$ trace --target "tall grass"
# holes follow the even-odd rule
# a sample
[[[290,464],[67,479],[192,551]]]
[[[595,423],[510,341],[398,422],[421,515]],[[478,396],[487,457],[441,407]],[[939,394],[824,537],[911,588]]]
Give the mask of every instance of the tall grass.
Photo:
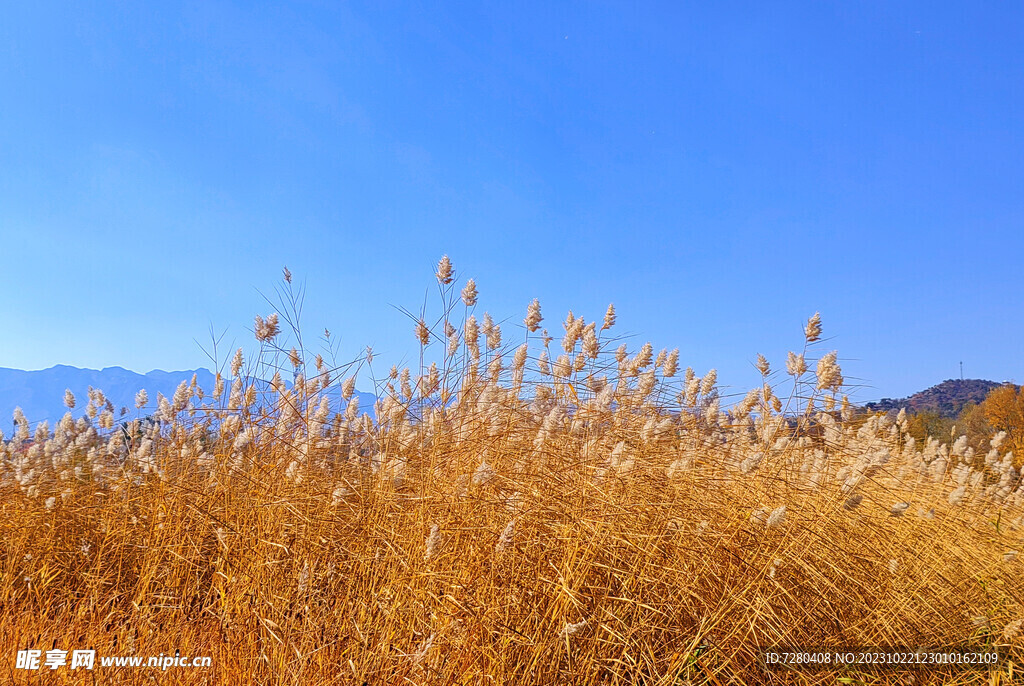
[[[843,377],[835,353],[820,349],[821,319],[812,318],[781,373],[759,358],[764,384],[743,397],[722,398],[714,373],[680,372],[678,351],[628,350],[614,336],[614,307],[594,323],[569,314],[556,341],[544,328],[539,302],[531,304],[522,325],[502,327],[478,311],[475,283],[458,291],[450,261],[439,264],[437,312],[412,315],[410,331],[421,348],[415,369],[378,370],[371,353],[342,366],[307,351],[299,324],[301,297],[287,273],[280,313],[255,322],[258,350],[247,363],[240,351],[212,390],[184,384],[173,398],[156,398],[156,422],[141,422],[143,407],[117,418],[100,391],[91,391],[85,419],[30,430],[26,417],[3,446],[0,639],[6,646],[4,681],[52,683],[549,684],[903,683],[908,673],[844,670],[764,671],[757,662],[758,649],[773,646],[1005,646],[1011,657],[995,671],[922,670],[915,683],[1011,683],[1019,656],[1023,582],[1019,557],[1024,496],[1012,459],[995,444],[988,455],[976,455],[960,441],[914,445],[903,417],[857,416],[842,395]],[[159,672],[129,668],[25,673],[12,667],[17,649],[94,649],[101,655],[212,656],[213,668]],[[372,417],[351,401],[356,378],[380,397]]]

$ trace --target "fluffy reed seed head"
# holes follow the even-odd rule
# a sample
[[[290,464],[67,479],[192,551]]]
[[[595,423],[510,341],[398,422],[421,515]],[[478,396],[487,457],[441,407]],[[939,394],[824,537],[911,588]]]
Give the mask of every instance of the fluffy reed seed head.
[[[436,523],[432,523],[425,541],[425,547],[424,560],[428,561],[436,555],[441,545],[442,540],[439,527]]]
[[[614,304],[609,304],[605,314],[601,331],[609,329],[615,325],[616,321],[616,314]]]
[[[485,313],[485,320],[483,329],[485,332],[486,342],[486,346],[489,351],[497,350],[501,346],[502,336],[500,325],[495,324],[488,313]]]
[[[1004,628],[1002,635],[1003,641],[1006,643],[1013,643],[1021,633],[1024,628],[1024,618],[1019,618],[1007,624]]]
[[[563,354],[558,357],[553,366],[553,376],[557,379],[564,379],[568,377],[572,368],[568,355]]]
[[[356,376],[352,376],[345,379],[342,384],[342,398],[347,401],[351,399],[355,391]]]
[[[451,284],[454,278],[454,269],[448,255],[443,255],[438,264],[436,272],[436,277],[439,284],[444,285]]]
[[[469,315],[466,319],[464,327],[464,340],[467,346],[471,348],[478,346],[480,329],[477,321],[474,315]]]
[[[232,360],[231,367],[231,373],[233,378],[238,376],[242,368],[244,360],[242,348],[240,346],[236,351]]]
[[[407,399],[411,399],[413,395],[411,384],[411,374],[409,368],[407,367],[402,370],[400,376],[400,380],[402,395]]]
[[[427,346],[430,341],[430,332],[424,320],[422,318],[417,321],[415,328],[415,333],[419,343],[423,346]]]
[[[767,376],[770,372],[770,365],[768,360],[761,354],[757,354],[757,360],[755,366],[759,372],[763,376]]]
[[[219,371],[215,376],[214,392],[213,394],[215,399],[220,399],[224,393],[225,387],[225,381]]]
[[[587,358],[594,360],[598,359],[600,352],[600,346],[596,331],[596,323],[592,322],[584,327],[582,351]]]
[[[788,374],[795,377],[799,377],[806,372],[807,368],[806,362],[803,354],[798,354],[790,351],[787,356],[786,366]]]
[[[255,315],[254,326],[254,331],[256,339],[260,342],[267,342],[273,339],[280,333],[279,318],[277,313],[272,313],[265,320],[259,315]]]
[[[513,358],[513,370],[518,372],[523,370],[527,361],[528,351],[528,345],[524,343],[517,348]]]
[[[990,440],[990,444],[992,448],[998,450],[1002,446],[1008,435],[1007,431],[1001,430],[994,435]]]
[[[588,620],[585,619],[576,623],[567,623],[560,633],[560,637],[564,637],[567,638],[574,635],[583,629],[588,625]]]
[[[651,364],[653,359],[653,347],[650,342],[646,342],[641,348],[635,359],[635,363],[638,368],[641,369],[645,368]]]
[[[528,331],[535,332],[539,329],[540,324],[543,319],[541,312],[541,307],[538,299],[535,298],[529,306],[526,318],[524,319],[524,323]]]
[[[513,545],[515,531],[516,519],[512,518],[507,524],[499,537],[495,547],[495,552],[499,554],[505,551]]]
[[[820,313],[816,313],[811,317],[810,317],[805,327],[805,338],[806,342],[811,343],[819,340],[822,332],[821,318]]]
[[[662,366],[662,373],[665,378],[670,378],[674,377],[678,370],[679,364],[679,349],[677,348],[668,353]]]
[[[767,518],[765,524],[767,528],[775,529],[780,528],[784,525],[787,512],[785,504],[774,509]]]
[[[356,420],[359,412],[359,403],[360,405],[359,397],[355,396],[348,400],[345,413],[345,419],[350,422]]]
[[[839,390],[843,383],[843,379],[840,366],[837,362],[838,351],[833,351],[826,354],[819,359],[816,370],[817,386],[817,390]]]
[[[717,381],[717,370],[712,367],[705,375],[701,381],[701,386],[700,391],[702,395],[706,397],[710,395],[714,389]]]
[[[478,292],[475,280],[471,278],[467,280],[467,282],[461,292],[461,298],[466,307],[472,307],[476,305],[478,298]]]
[[[539,372],[543,375],[547,376],[551,374],[551,368],[550,368],[548,352],[546,350],[541,352],[537,363]]]

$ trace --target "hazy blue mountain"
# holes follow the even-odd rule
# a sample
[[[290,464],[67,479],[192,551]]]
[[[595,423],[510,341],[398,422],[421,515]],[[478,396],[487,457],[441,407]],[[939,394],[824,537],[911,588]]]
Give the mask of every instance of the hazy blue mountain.
[[[89,386],[102,390],[115,407],[115,417],[119,416],[122,405],[130,410],[130,416],[136,416],[135,395],[141,389],[146,389],[149,399],[150,412],[155,408],[158,392],[170,398],[181,381],[190,381],[196,374],[199,386],[210,393],[214,386],[215,374],[204,368],[193,370],[171,371],[155,370],[142,374],[119,367],[108,367],[101,370],[86,369],[65,365],[57,365],[48,369],[29,371],[0,367],[0,429],[10,436],[14,408],[20,406],[31,424],[46,420],[52,424],[68,411],[63,402],[65,389],[70,389],[78,401],[72,413],[75,418],[84,415]],[[371,413],[375,398],[373,394],[358,392],[361,411]],[[332,410],[339,411],[340,399],[335,392],[332,396]]]

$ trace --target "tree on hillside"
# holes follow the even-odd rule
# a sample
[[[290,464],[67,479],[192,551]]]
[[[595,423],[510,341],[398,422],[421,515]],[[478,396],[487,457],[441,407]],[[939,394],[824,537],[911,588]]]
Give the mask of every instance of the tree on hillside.
[[[945,443],[951,442],[963,434],[967,436],[969,446],[973,448],[977,454],[983,455],[989,450],[989,442],[996,430],[990,423],[982,405],[967,403],[955,418],[946,417],[936,411],[926,411],[907,415],[908,432],[920,446],[929,437],[936,438]]]
[[[1018,465],[1024,462],[1024,395],[1019,388],[1008,384],[995,389],[990,393],[982,405],[986,419],[996,431],[1007,431],[1007,438],[1004,444],[1006,448],[1013,451],[1015,458],[1014,462]]]
[[[956,424],[954,420],[942,416],[936,411],[925,411],[907,415],[908,432],[915,440],[918,445],[923,445],[928,437],[936,438],[944,442],[948,442],[952,426]]]
[[[989,449],[989,442],[995,432],[987,417],[981,404],[969,403],[963,407],[956,421],[956,434],[968,436],[968,445],[975,448],[976,453],[983,454]]]

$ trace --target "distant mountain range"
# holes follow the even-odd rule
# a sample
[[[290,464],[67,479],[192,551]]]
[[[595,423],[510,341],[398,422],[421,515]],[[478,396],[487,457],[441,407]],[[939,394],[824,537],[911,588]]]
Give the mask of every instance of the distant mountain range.
[[[978,404],[984,401],[989,392],[1003,384],[989,380],[973,379],[962,380],[950,379],[906,398],[896,399],[884,398],[878,402],[866,403],[865,408],[870,411],[887,411],[905,408],[911,413],[933,412],[947,418],[956,418],[966,404]]]
[[[70,389],[76,398],[76,406],[72,413],[75,418],[83,416],[88,399],[88,387],[99,388],[115,407],[115,417],[119,417],[122,405],[130,410],[130,416],[136,416],[135,395],[141,389],[146,389],[150,406],[141,412],[148,415],[155,410],[158,392],[171,399],[181,381],[190,381],[195,374],[199,385],[207,393],[212,392],[216,376],[207,369],[172,371],[155,370],[142,374],[119,367],[108,367],[101,370],[79,368],[66,365],[57,365],[48,369],[31,371],[6,368],[0,368],[0,429],[10,436],[14,409],[20,406],[31,424],[46,420],[52,424],[68,411],[63,402],[65,390]],[[375,398],[374,394],[358,392],[361,411],[371,412]],[[332,411],[338,411],[340,407],[332,406]]]

